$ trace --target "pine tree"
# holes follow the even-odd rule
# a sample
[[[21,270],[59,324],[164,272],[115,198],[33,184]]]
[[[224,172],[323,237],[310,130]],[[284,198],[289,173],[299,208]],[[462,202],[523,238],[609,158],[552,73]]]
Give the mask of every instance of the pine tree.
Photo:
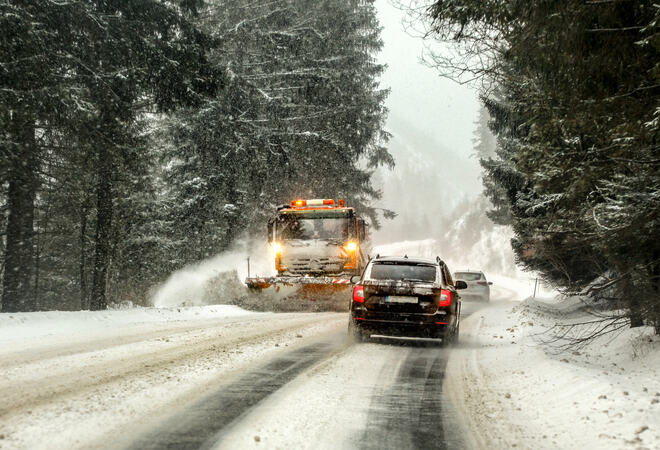
[[[124,2],[119,4],[103,2],[61,3],[44,1],[3,3],[1,53],[2,115],[1,124],[4,162],[11,168],[6,174],[8,185],[8,216],[3,297],[3,311],[30,310],[36,308],[37,279],[35,275],[34,212],[43,160],[51,152],[63,152],[52,160],[73,158],[68,153],[77,151],[92,152],[95,171],[96,208],[95,257],[92,281],[92,307],[98,309],[106,307],[105,292],[108,266],[111,256],[114,179],[130,150],[141,147],[137,121],[153,105],[165,112],[181,104],[193,104],[215,84],[213,74],[207,71],[204,54],[210,43],[188,20],[183,9],[154,0]],[[55,148],[58,137],[76,135],[86,138],[76,149]],[[192,6],[199,2],[183,2]]]
[[[197,241],[192,249],[181,248],[184,262],[205,257],[227,248],[244,229],[261,237],[266,222],[276,206],[298,197],[342,197],[369,214],[377,224],[376,211],[368,207],[368,200],[379,195],[370,185],[371,168],[393,162],[383,145],[388,136],[382,131],[385,111],[383,104],[386,92],[378,89],[376,80],[383,68],[373,61],[373,55],[380,48],[379,31],[372,2],[282,0],[274,2],[229,2],[211,10],[204,23],[222,45],[215,54],[215,64],[227,70],[227,80],[219,96],[197,112],[186,113],[173,137],[178,144],[169,150],[168,184],[174,185],[172,215],[176,230],[189,230]]]
[[[377,78],[383,69],[372,57],[381,45],[372,1],[288,0],[265,1],[135,0],[123,2],[2,2],[0,30],[0,181],[6,189],[0,196],[6,209],[2,311],[45,309],[104,309],[110,301],[142,302],[152,286],[183,265],[226,249],[245,233],[258,237],[276,205],[299,196],[343,197],[378,219],[369,202],[380,195],[370,184],[375,166],[393,163],[384,146],[388,136],[383,131],[385,92],[378,87]]]
[[[74,15],[72,6],[43,1],[29,2],[3,2],[0,6],[0,48],[0,138],[3,179],[7,184],[7,216],[2,303],[2,311],[30,311],[38,307],[33,293],[34,258],[34,210],[39,180],[38,176],[44,144],[40,136],[47,129],[55,125],[77,108],[79,95],[67,72],[66,57],[60,49],[72,44],[63,27],[71,21]]]
[[[528,268],[538,270],[557,285],[573,292],[586,288],[599,276],[609,277],[608,286],[618,287],[618,305],[627,308],[633,326],[646,320],[660,330],[660,252],[655,237],[659,233],[658,110],[660,91],[658,84],[658,7],[649,1],[630,2],[530,1],[481,2],[440,0],[434,3],[429,13],[437,36],[461,44],[460,60],[441,58],[439,65],[450,71],[464,69],[478,77],[487,77],[487,103],[498,139],[497,157],[484,162],[486,187],[495,207],[493,219],[512,223],[516,236],[513,243],[519,262]],[[601,288],[588,287],[593,293]]]

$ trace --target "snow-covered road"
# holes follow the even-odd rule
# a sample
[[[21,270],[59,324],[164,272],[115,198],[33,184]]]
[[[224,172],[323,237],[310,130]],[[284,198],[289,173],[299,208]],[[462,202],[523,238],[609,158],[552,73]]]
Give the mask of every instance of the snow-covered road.
[[[265,446],[271,448],[360,447],[417,446],[438,440],[447,407],[441,404],[441,381],[450,350],[408,343],[376,342],[356,346],[346,339],[346,313],[251,313],[232,307],[210,307],[67,313],[57,312],[1,316],[0,345],[0,448],[177,448]],[[385,430],[397,430],[395,440],[384,440]]]
[[[26,314],[3,316],[0,331],[0,448],[32,448],[113,447],[119,436],[138,428],[150,418],[178,408],[237,373],[309,338],[345,326],[345,314],[308,314],[236,313],[235,307],[208,307],[165,311],[112,311],[105,313],[43,313],[43,317]],[[94,322],[97,331],[93,332],[88,322]]]
[[[434,343],[390,339],[355,345],[347,341],[345,320],[337,330],[317,337],[227,381],[192,404],[147,431],[128,447],[135,449],[190,448],[309,448],[465,448],[456,424],[461,416],[453,411],[442,392],[444,372],[451,350],[440,348]],[[466,306],[466,316],[475,309],[475,304]]]
[[[299,377],[267,399],[261,406],[250,411],[235,425],[219,436],[218,449],[249,448],[280,448],[321,449],[344,448],[379,449],[440,448],[465,448],[461,434],[457,432],[456,423],[460,419],[443,395],[443,378],[450,350],[416,345],[406,342],[372,342],[343,348],[328,355]]]
[[[385,340],[353,344],[346,339],[347,313],[253,313],[230,306],[220,306],[67,313],[57,312],[1,315],[0,325],[0,449],[139,448],[393,448],[635,448],[660,448],[660,393],[658,340],[637,330],[580,351],[556,354],[538,338],[540,331],[552,325],[556,309],[567,319],[581,320],[579,311],[567,304],[513,300],[517,288],[501,280],[494,285],[492,304],[464,303],[460,345],[447,349],[411,341]]]

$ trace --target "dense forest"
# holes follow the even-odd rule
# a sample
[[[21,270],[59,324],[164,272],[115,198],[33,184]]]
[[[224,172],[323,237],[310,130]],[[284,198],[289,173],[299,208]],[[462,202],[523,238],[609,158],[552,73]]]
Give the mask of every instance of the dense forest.
[[[660,6],[649,0],[438,0],[422,11],[429,35],[453,45],[453,52],[435,53],[428,60],[446,76],[479,85],[491,119],[489,125],[497,137],[496,156],[483,159],[485,192],[494,206],[489,216],[495,223],[512,225],[515,235],[512,243],[519,265],[541,273],[547,281],[567,292],[586,294],[623,312],[605,329],[650,324],[660,333],[660,88]]]
[[[50,309],[105,309],[109,303],[144,299],[148,289],[185,264],[216,254],[246,236],[262,236],[266,219],[277,205],[299,196],[341,197],[365,211],[377,226],[376,210],[368,205],[379,196],[370,179],[376,166],[394,164],[384,145],[389,137],[383,130],[386,90],[379,88],[378,77],[383,69],[374,59],[382,44],[372,0],[101,0],[78,2],[1,0],[0,5],[0,171],[2,312]]]

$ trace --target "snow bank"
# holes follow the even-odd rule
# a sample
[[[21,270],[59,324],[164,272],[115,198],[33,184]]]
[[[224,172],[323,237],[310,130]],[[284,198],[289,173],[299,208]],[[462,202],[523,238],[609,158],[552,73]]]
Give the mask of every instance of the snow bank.
[[[374,255],[378,254],[381,256],[402,256],[407,255],[411,257],[420,257],[433,259],[440,254],[435,252],[437,247],[435,239],[426,239],[422,240],[403,241],[387,244],[377,245],[373,247],[372,254]]]
[[[447,389],[469,417],[468,426],[474,433],[476,447],[490,448],[580,448],[620,449],[625,448],[660,448],[660,339],[648,328],[625,329],[618,334],[600,338],[581,348],[561,349],[549,331],[558,321],[575,323],[591,319],[580,306],[580,299],[555,297],[550,299],[529,299],[522,302],[498,302],[475,313],[462,323],[461,345],[452,355],[447,370]]]
[[[19,342],[23,339],[51,336],[79,334],[84,332],[95,333],[141,324],[154,324],[183,321],[231,317],[256,314],[232,305],[216,305],[210,306],[167,308],[137,308],[118,310],[94,311],[57,311],[22,313],[12,313],[0,314],[0,343]]]
[[[491,289],[491,300],[516,300],[521,301],[532,296],[536,285],[536,297],[543,298],[553,297],[558,294],[556,290],[544,284],[540,281],[536,282],[536,278],[530,274],[522,272],[518,277],[507,276],[495,273],[486,273],[487,280],[493,282]]]

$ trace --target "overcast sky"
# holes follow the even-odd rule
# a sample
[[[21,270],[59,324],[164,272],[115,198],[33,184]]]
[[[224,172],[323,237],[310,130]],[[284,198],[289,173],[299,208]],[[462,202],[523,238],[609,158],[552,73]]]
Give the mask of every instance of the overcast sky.
[[[384,47],[379,56],[379,61],[389,66],[381,79],[381,86],[391,90],[386,103],[389,111],[386,129],[393,135],[388,147],[398,163],[393,172],[379,171],[375,179],[383,191],[383,197],[376,205],[395,210],[399,215],[394,221],[383,221],[383,229],[378,232],[377,240],[383,242],[407,239],[406,232],[412,223],[437,222],[437,216],[452,208],[462,199],[474,198],[482,191],[479,162],[473,157],[472,142],[479,105],[476,91],[440,76],[435,69],[429,68],[420,61],[425,43],[419,38],[410,36],[405,30],[402,22],[406,13],[394,7],[386,0],[376,0]]]
[[[471,157],[473,131],[479,105],[477,95],[475,91],[438,75],[437,71],[424,65],[420,60],[424,44],[420,38],[410,36],[404,29],[402,21],[406,13],[394,7],[386,0],[376,0],[384,47],[379,56],[380,62],[389,66],[381,79],[381,84],[391,89],[387,104],[389,111],[387,128],[395,137],[390,149],[399,160],[403,155],[397,153],[403,148],[413,148],[437,162],[452,166],[452,173],[459,177],[467,196],[475,195],[482,190],[478,180],[479,170],[477,161]]]

